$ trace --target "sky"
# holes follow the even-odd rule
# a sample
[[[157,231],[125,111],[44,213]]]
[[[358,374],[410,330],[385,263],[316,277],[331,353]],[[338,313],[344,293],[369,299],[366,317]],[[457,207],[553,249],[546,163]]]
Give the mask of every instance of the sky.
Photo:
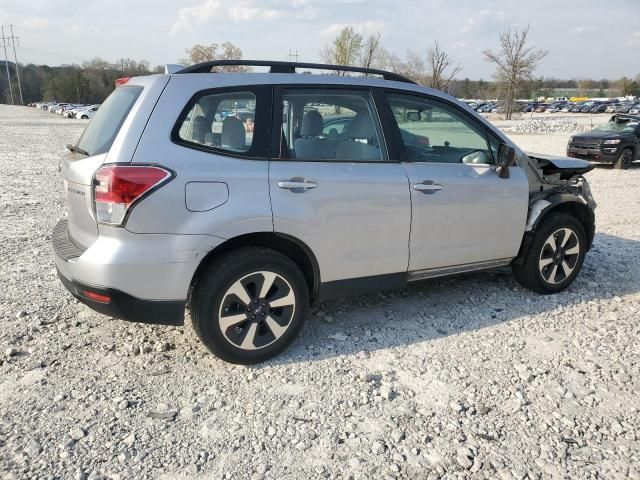
[[[530,26],[530,43],[549,52],[536,71],[540,76],[562,78],[615,78],[638,75],[640,71],[640,0],[278,0],[0,0],[0,25],[14,24],[14,34],[19,37],[18,61],[54,65],[78,63],[98,56],[111,61],[124,57],[149,60],[152,65],[175,63],[185,56],[185,50],[196,43],[208,44],[229,41],[241,47],[247,59],[288,60],[289,51],[297,52],[299,61],[320,62],[320,51],[347,24],[365,36],[379,31],[384,47],[402,58],[409,49],[424,54],[436,39],[463,69],[458,78],[490,79],[494,68],[483,60],[482,50],[497,47],[499,31],[509,28]]]

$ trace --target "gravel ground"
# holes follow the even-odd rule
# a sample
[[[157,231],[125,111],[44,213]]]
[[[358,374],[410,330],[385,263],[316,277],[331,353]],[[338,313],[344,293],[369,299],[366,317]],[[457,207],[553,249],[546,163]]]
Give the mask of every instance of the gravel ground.
[[[85,124],[27,108],[0,106],[0,179],[2,248],[0,306],[0,478],[122,479],[155,478],[308,479],[312,478],[501,479],[577,478],[582,479],[640,479],[640,398],[640,327],[640,168],[624,171],[599,168],[588,174],[598,204],[596,241],[577,280],[566,293],[541,297],[519,287],[507,272],[487,273],[416,284],[406,290],[318,305],[293,347],[276,359],[255,367],[236,367],[215,359],[198,341],[190,327],[159,327],[126,323],[101,316],[75,301],[56,279],[49,234],[63,210],[62,188],[56,165],[65,144],[76,139]],[[563,154],[565,136],[513,136],[520,145],[540,152]]]

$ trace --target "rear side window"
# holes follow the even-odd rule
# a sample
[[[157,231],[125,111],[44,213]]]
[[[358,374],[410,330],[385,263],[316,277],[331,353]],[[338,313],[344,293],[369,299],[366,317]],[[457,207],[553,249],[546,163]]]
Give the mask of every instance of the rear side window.
[[[254,133],[256,125],[256,96],[249,91],[202,94],[195,98],[183,113],[177,124],[177,139],[180,143],[219,150],[231,153],[242,154],[250,151],[254,143]]]
[[[123,86],[117,88],[105,101],[100,107],[78,141],[77,147],[85,151],[91,156],[108,152],[114,140],[130,111],[143,89],[142,87],[136,86]]]

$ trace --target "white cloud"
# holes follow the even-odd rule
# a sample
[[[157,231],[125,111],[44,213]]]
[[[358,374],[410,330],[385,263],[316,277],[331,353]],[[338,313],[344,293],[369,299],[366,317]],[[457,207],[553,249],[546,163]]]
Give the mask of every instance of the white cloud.
[[[39,30],[44,30],[50,25],[50,21],[46,18],[40,17],[28,17],[20,22],[20,26],[28,30],[34,31]]]
[[[235,5],[228,9],[227,13],[230,19],[236,21],[249,21],[254,19],[267,20],[271,20],[276,18],[280,15],[278,11],[271,9],[266,9],[250,6],[250,4],[242,4],[240,5]]]
[[[202,24],[220,12],[222,7],[222,2],[219,0],[206,0],[206,2],[200,5],[178,9],[177,15],[177,19],[170,31],[170,35],[176,35],[190,30],[195,26]]]
[[[593,33],[597,31],[597,28],[590,26],[585,26],[579,25],[568,30],[568,33],[573,34],[578,34],[576,35],[584,34]]]
[[[346,24],[339,23],[333,24],[321,31],[321,35],[326,36],[334,36],[340,33],[341,30],[346,27],[352,27],[359,34],[366,35],[385,31],[385,22],[377,20],[369,20],[364,22],[358,22]]]

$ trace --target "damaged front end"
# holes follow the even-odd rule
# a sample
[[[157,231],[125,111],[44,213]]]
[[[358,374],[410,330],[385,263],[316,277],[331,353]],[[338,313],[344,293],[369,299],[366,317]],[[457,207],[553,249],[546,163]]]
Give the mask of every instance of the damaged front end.
[[[595,168],[591,163],[578,159],[553,156],[534,153],[524,153],[525,158],[519,164],[526,164],[530,190],[529,209],[523,242],[519,255],[515,262],[521,261],[533,237],[533,233],[540,222],[548,212],[559,210],[578,218],[583,225],[587,236],[588,249],[591,247],[595,232],[595,216],[594,211],[597,205],[593,197],[589,184],[583,175]]]
[[[530,168],[534,171],[536,178],[530,181],[530,206],[530,210],[539,209],[539,205],[535,207],[536,203],[558,194],[567,194],[576,196],[579,201],[594,211],[597,205],[594,199],[588,182],[583,175],[592,170],[594,165],[584,160],[526,152],[527,158]],[[529,218],[529,223],[533,218]]]

